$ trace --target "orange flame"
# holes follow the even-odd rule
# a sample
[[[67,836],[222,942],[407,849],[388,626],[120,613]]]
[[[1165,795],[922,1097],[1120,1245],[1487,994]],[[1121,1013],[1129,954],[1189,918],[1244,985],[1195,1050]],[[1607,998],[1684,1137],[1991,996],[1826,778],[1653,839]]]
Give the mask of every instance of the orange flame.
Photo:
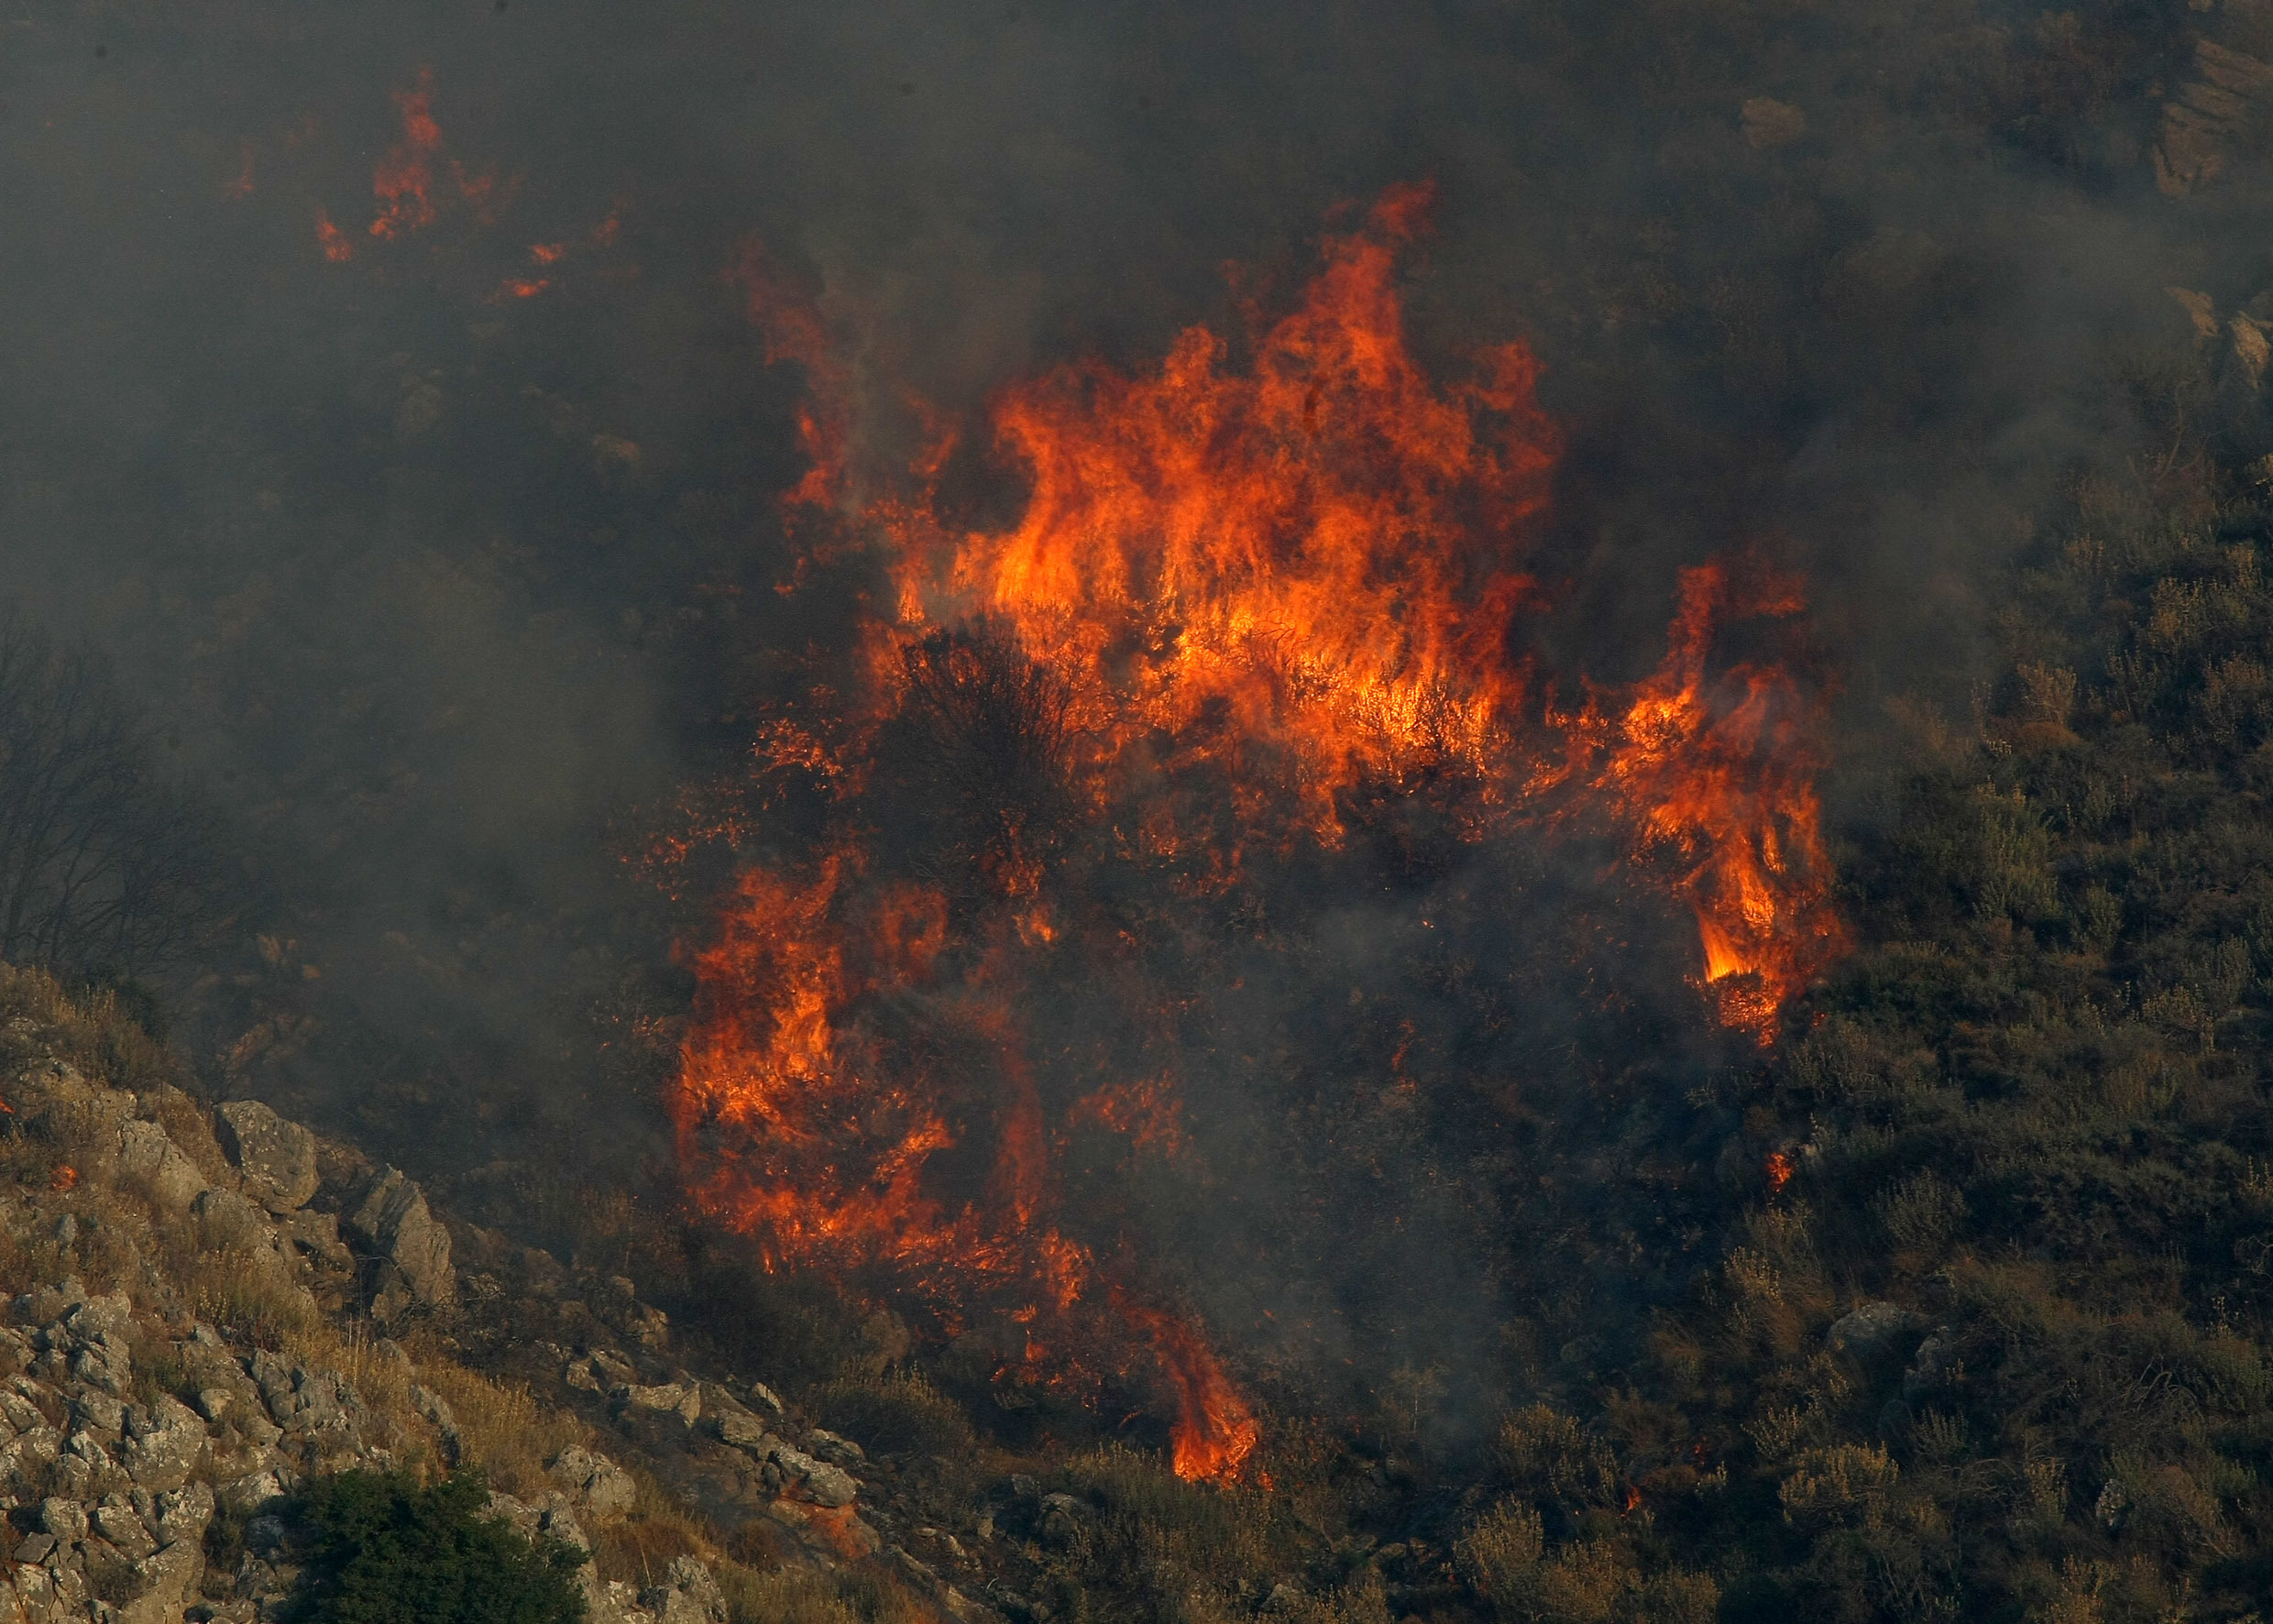
[[[77,1169],[69,1165],[59,1164],[50,1172],[50,1190],[59,1192],[68,1192],[75,1188],[82,1178]]]
[[[1592,713],[1573,722],[1574,737],[1601,751],[1595,786],[1637,829],[1641,852],[1668,851],[1680,866],[1673,889],[1696,913],[1707,984],[1718,992],[1721,1019],[1772,1042],[1782,1005],[1845,949],[1846,936],[1833,906],[1816,792],[1817,711],[1784,668],[1746,662],[1711,677],[1707,664],[1718,627],[1733,618],[1789,618],[1805,608],[1799,581],[1746,556],[1685,569],[1666,658],[1655,674],[1640,686],[1613,730]]]
[[[785,499],[793,506],[831,506],[844,496],[851,405],[851,372],[840,358],[818,312],[798,296],[756,239],[748,240],[730,278],[742,289],[749,315],[764,338],[767,365],[791,360],[804,369],[810,403],[800,408],[797,420],[798,441],[808,463],[808,472]],[[612,238],[613,218],[607,224]]]
[[[1188,1323],[1116,1298],[1116,1307],[1151,1337],[1163,1371],[1176,1391],[1180,1414],[1171,1428],[1171,1466],[1178,1476],[1193,1481],[1229,1482],[1237,1476],[1257,1444],[1260,1431],[1250,1410],[1231,1382],[1219,1359]]]
[[[394,99],[401,119],[404,137],[374,166],[373,193],[383,208],[368,229],[373,237],[388,238],[431,225],[437,215],[430,195],[434,159],[441,145],[441,131],[432,114],[433,73],[431,67],[421,67],[414,89],[394,92]]]
[[[1795,1169],[1792,1160],[1784,1152],[1771,1152],[1765,1160],[1764,1169],[1772,1195],[1780,1194],[1794,1176]]]
[[[1202,327],[1181,334],[1158,373],[1126,377],[1097,364],[1068,367],[1009,391],[994,410],[995,442],[1032,476],[1032,496],[1014,530],[953,536],[906,527],[901,598],[917,622],[974,611],[1003,616],[1035,659],[1111,696],[1116,747],[1162,731],[1191,739],[1203,717],[1229,750],[1268,741],[1281,751],[1319,831],[1336,828],[1332,797],[1362,777],[1453,758],[1480,772],[1497,765],[1524,693],[1524,671],[1508,647],[1512,616],[1534,591],[1522,565],[1530,521],[1543,510],[1560,436],[1535,403],[1536,362],[1520,344],[1484,349],[1468,381],[1440,390],[1409,351],[1393,280],[1398,251],[1419,229],[1433,197],[1428,188],[1400,187],[1378,203],[1359,232],[1328,243],[1323,268],[1294,312],[1258,335],[1249,367],[1229,369],[1227,343]]]
[[[734,270],[772,362],[796,362],[808,388],[797,429],[809,467],[785,501],[881,539],[897,604],[873,625],[860,690],[765,722],[754,753],[762,782],[791,773],[839,808],[858,808],[875,787],[883,733],[938,708],[987,704],[1049,734],[1070,774],[1071,817],[1104,827],[1135,861],[1171,865],[1202,895],[1229,887],[1248,841],[1337,843],[1351,794],[1453,774],[1480,789],[1470,833],[1589,813],[1630,829],[1632,852],[1696,916],[1720,1019],[1769,1040],[1782,1006],[1840,947],[1813,794],[1815,711],[1783,669],[1757,662],[1714,669],[1718,631],[1729,620],[1795,617],[1798,584],[1746,558],[1686,571],[1664,664],[1633,690],[1554,711],[1517,645],[1518,617],[1540,598],[1525,563],[1562,442],[1534,397],[1538,364],[1521,344],[1481,349],[1466,381],[1440,386],[1411,354],[1394,283],[1398,254],[1421,228],[1432,194],[1414,186],[1390,191],[1352,232],[1325,243],[1323,268],[1289,314],[1234,345],[1193,327],[1153,371],[1071,365],[1005,390],[992,408],[993,443],[1031,482],[1020,518],[1003,530],[950,528],[935,494],[956,433],[934,422],[910,491],[862,498],[851,466],[856,379],[824,319],[752,243]],[[1134,1293],[1135,1262],[1072,1233],[1058,1169],[1075,1136],[1101,1130],[1171,1161],[1191,1155],[1169,1064],[1074,1080],[1030,1048],[1016,1017],[1054,961],[1110,969],[1115,938],[1088,928],[1051,839],[1007,810],[967,844],[968,875],[894,874],[850,810],[834,847],[802,866],[745,869],[711,938],[688,953],[698,988],[672,1101],[688,1188],[699,1207],[757,1240],[763,1256],[915,1291],[952,1328],[984,1311],[1020,1327],[1027,1366],[1126,1368],[1132,1338],[1174,1397],[1173,1466],[1187,1478],[1229,1479],[1255,1452],[1257,1422],[1199,1326]],[[1235,828],[1214,828],[1176,789],[1199,770],[1228,788]],[[984,768],[990,785],[1018,768],[1017,740],[990,735],[1007,755]]]
[[[316,230],[318,241],[328,263],[344,263],[353,259],[354,250],[352,244],[329,218],[326,213],[319,209],[317,215]]]

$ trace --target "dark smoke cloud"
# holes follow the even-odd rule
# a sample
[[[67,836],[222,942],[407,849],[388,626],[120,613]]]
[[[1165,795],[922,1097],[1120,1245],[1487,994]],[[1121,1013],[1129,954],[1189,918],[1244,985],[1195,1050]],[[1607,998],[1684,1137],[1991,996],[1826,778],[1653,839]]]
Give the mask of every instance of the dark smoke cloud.
[[[609,828],[731,757],[749,701],[850,609],[772,593],[789,558],[772,497],[796,477],[795,368],[771,368],[723,274],[752,232],[860,338],[863,385],[887,403],[895,379],[956,410],[1032,368],[1090,350],[1137,364],[1190,321],[1232,322],[1226,260],[1291,287],[1330,209],[1422,175],[1442,184],[1439,230],[1416,260],[1412,321],[1431,354],[1528,335],[1572,444],[1543,567],[1562,606],[1537,631],[1551,666],[1624,678],[1656,660],[1679,565],[1756,539],[1806,567],[1856,714],[1905,688],[1962,704],[1990,575],[2076,471],[2151,452],[2112,370],[2121,354],[2185,330],[2165,284],[2205,290],[2229,312],[2267,280],[2249,152],[2197,197],[2165,196],[2152,170],[2160,99],[2188,73],[2189,27],[2263,50],[2261,8],[1939,6],[1877,3],[1621,5],[61,5],[0,0],[0,584],[55,627],[92,636],[235,818],[274,914],[192,1003],[266,1033],[232,1078],[289,1091],[434,1166],[619,1123],[588,1137],[654,1150],[642,1072],[594,1059],[593,1007],[668,999],[669,916],[616,861]],[[442,142],[437,224],[394,243],[370,238],[372,167],[403,135],[392,96],[430,68]],[[1306,975],[1378,984],[1411,898],[1318,924]],[[1454,1202],[1368,1267],[1418,1280],[1466,1219]],[[496,177],[494,224],[456,192],[448,162]],[[502,292],[553,242],[569,249],[536,297]],[[352,262],[324,263],[319,210],[352,239]],[[1269,1209],[1254,1245],[1291,1245],[1285,1209]]]

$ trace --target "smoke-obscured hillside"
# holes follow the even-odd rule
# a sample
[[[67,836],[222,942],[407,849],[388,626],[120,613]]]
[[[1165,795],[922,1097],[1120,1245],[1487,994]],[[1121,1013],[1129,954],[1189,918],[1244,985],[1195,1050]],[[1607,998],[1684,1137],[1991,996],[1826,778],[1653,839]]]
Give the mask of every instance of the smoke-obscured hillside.
[[[917,1373],[1026,1465],[1113,1442],[1226,1481],[1223,1527],[1040,1544],[1020,1605],[1070,1617],[1261,1608],[1249,1555],[1319,1608],[1518,1619],[2244,1617],[2265,1587],[2263,1267],[2264,778],[2273,10],[2256,0],[2087,5],[1805,4],[1353,7],[606,7],[489,3],[381,7],[30,5],[0,20],[0,949],[142,1011],[214,1099],[258,1094],[418,1173],[476,1220],[638,1289],[816,1393]]]

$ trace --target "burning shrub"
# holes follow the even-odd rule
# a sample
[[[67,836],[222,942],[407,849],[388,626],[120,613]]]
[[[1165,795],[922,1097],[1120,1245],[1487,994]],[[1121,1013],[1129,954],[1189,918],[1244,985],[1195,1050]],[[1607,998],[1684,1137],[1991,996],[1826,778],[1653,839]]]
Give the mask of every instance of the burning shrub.
[[[753,1242],[769,1267],[817,1267],[859,1292],[891,1292],[1018,1410],[1119,1392],[1167,1413],[1177,1471],[1226,1481],[1250,1460],[1259,1428],[1199,1309],[1247,1297],[1235,1268],[1267,1275],[1317,1242],[1284,1215],[1306,1201],[1347,1215],[1321,1274],[1358,1276],[1422,1321],[1439,1315],[1417,1232],[1369,1233],[1348,1182],[1389,1177],[1358,1146],[1397,1146],[1399,1165],[1480,1164],[1430,1191],[1429,1229],[1489,1246],[1495,1139],[1531,1081],[1530,1012],[1602,1008],[1593,972],[1634,956],[1622,933],[1558,902],[1593,861],[1537,856],[1545,840],[1616,852],[1611,894],[1693,919],[1698,959],[1662,979],[1689,1007],[1766,1044],[1790,999],[1841,949],[1814,788],[1819,702],[1791,638],[1769,631],[1732,658],[1727,627],[1789,628],[1803,605],[1799,582],[1748,553],[1686,570],[1664,661],[1641,683],[1559,703],[1521,640],[1540,589],[1527,570],[1560,445],[1522,344],[1482,347],[1466,378],[1438,381],[1408,345],[1395,271],[1432,203],[1427,187],[1399,187],[1323,247],[1319,274],[1285,312],[1234,343],[1194,327],[1151,369],[1070,365],[1004,391],[991,410],[992,448],[1023,498],[999,523],[959,521],[944,472],[976,459],[937,424],[910,488],[880,474],[861,510],[834,512],[814,558],[856,556],[891,585],[851,647],[759,727],[756,775],[711,823],[740,871],[686,953],[698,986],[672,1098],[683,1168],[698,1207]],[[843,499],[851,368],[828,362],[828,324],[755,268],[744,280],[772,346],[804,362],[818,401],[804,420],[817,478],[792,498],[804,510]],[[1372,956],[1363,916],[1388,905],[1413,951],[1371,971],[1426,1015],[1344,995],[1333,960]],[[1535,967],[1544,955],[1521,938],[1532,913],[1590,941],[1548,997],[1479,971],[1479,954]],[[1334,1335],[1297,1297],[1339,1289],[1308,1279],[1288,1289],[1289,1318],[1320,1338],[1286,1362],[1316,1362]],[[1229,1245],[1218,1180],[1289,1192],[1247,1208]],[[1248,1032],[1277,1023],[1300,1035],[1265,1060]],[[1466,1024],[1499,1035],[1477,1053],[1449,1036]],[[1388,1361],[1426,1369],[1432,1349],[1399,1350]]]

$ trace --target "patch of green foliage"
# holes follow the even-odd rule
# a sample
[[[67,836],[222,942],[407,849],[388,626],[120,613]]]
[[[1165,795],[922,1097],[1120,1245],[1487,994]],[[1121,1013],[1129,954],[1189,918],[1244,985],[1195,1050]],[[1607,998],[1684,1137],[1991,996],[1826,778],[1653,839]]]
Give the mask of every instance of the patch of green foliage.
[[[290,1520],[307,1545],[306,1575],[291,1614],[301,1624],[582,1624],[586,1603],[574,1577],[583,1553],[555,1540],[530,1541],[485,1509],[489,1491],[479,1473],[465,1473],[423,1487],[409,1474],[356,1470],[313,1481],[291,1504]]]

